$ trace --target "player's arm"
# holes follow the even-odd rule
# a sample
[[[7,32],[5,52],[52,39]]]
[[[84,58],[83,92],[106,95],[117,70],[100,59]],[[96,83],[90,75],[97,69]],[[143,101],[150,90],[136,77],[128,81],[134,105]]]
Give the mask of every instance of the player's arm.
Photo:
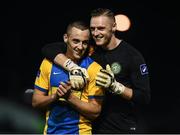
[[[132,73],[131,74],[131,78],[133,85],[133,95],[132,100],[135,102],[142,104],[147,104],[149,103],[151,98],[150,89],[150,85],[148,69],[147,64],[146,64],[144,59],[142,55],[135,55],[133,58],[132,64],[131,65],[131,69]]]
[[[57,92],[57,93],[59,96],[60,97],[64,97],[68,102],[71,106],[79,112],[86,117],[91,120],[93,120],[97,117],[98,117],[101,111],[102,99],[89,99],[88,102],[83,101],[81,100],[77,97],[71,92],[71,88],[72,88],[70,83],[65,83],[61,82],[61,84],[58,89]]]
[[[124,86],[125,88],[123,93],[121,93],[121,97],[125,98],[123,99],[131,100],[133,96],[133,90],[131,88]],[[119,81],[119,83],[120,83],[120,82]]]
[[[66,44],[64,43],[58,42],[54,42],[56,43],[47,44],[42,48],[41,53],[42,51],[43,56],[50,60],[50,61],[55,62],[58,64],[59,62],[61,65],[61,61],[58,60],[60,59],[57,59],[58,58],[60,57],[57,57],[57,58],[56,57],[58,54],[65,54],[66,50]],[[56,58],[56,61],[55,59]]]
[[[48,44],[43,47],[42,49],[42,53],[45,57],[58,65],[59,65],[65,69],[66,70],[72,73],[73,70],[77,70],[77,69],[83,73],[83,75],[80,80],[80,76],[78,76],[71,74],[72,77],[70,79],[73,86],[78,86],[77,89],[83,88],[85,84],[83,83],[86,82],[87,82],[89,78],[89,76],[86,69],[81,67],[76,64],[70,59],[69,59],[65,56],[66,48],[66,44],[64,43],[51,43],[53,44]],[[84,80],[85,78],[85,81],[80,81],[83,80]]]
[[[42,53],[46,58],[60,66],[63,67],[68,71],[70,71],[73,66],[75,65],[74,62],[73,62],[69,60],[68,62],[68,58],[65,56],[66,48],[67,47],[65,43],[61,43],[58,42],[54,43],[48,44],[43,47],[41,51],[42,51]]]
[[[66,48],[67,47],[65,43],[51,43],[53,44],[48,44],[43,47],[41,51],[42,51],[42,53],[46,58],[55,63],[58,65],[59,65],[68,71],[70,71],[75,68],[78,68],[79,67],[79,69],[83,69],[76,64],[65,56]]]
[[[102,100],[98,99],[89,99],[88,102],[83,102],[85,101],[80,100],[75,96],[71,94],[67,100],[68,100],[68,101],[72,106],[73,107],[83,115],[91,120],[93,120],[98,117],[101,111],[101,108]]]
[[[54,43],[48,44],[43,47],[41,51],[42,51],[42,53],[46,58],[60,66],[65,68],[66,70],[70,71],[70,68],[72,68],[67,66],[66,68],[66,66],[64,67],[65,64],[64,63],[69,60],[68,59],[65,55],[64,55],[66,51],[66,44],[64,43],[59,43],[58,42]],[[73,66],[72,64],[73,64],[73,61],[72,63],[70,66],[72,65]],[[70,63],[70,62],[66,62],[69,63]],[[68,65],[67,63],[66,65]]]
[[[105,88],[114,94],[122,96],[123,98],[128,100],[132,100],[141,104],[148,103],[149,103],[150,99],[150,94],[149,79],[148,74],[147,67],[142,56],[135,56],[133,60],[131,66],[132,64],[131,71],[131,75],[130,75],[133,86],[133,88],[132,89],[125,86],[121,83],[116,81],[116,80],[112,71],[109,65],[106,66],[106,70],[104,69],[101,70],[97,75],[96,80],[96,84]]]
[[[56,94],[50,95],[46,95],[46,93],[41,91],[37,89],[35,89],[33,94],[32,101],[32,105],[33,107],[42,108],[46,108],[48,105],[57,100],[57,95]]]
[[[34,85],[34,92],[32,98],[32,105],[33,107],[42,108],[46,107],[51,103],[56,100],[56,95],[48,95],[47,92],[48,94],[49,84],[49,77],[51,73],[51,68],[52,64],[46,59],[45,58],[42,62],[40,67],[37,73]]]

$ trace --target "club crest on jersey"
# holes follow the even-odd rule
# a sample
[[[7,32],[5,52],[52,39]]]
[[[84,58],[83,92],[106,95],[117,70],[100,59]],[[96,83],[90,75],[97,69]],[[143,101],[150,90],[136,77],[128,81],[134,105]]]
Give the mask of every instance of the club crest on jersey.
[[[121,65],[117,62],[115,62],[111,64],[111,69],[114,74],[119,74],[121,70]]]
[[[140,70],[142,75],[148,74],[148,70],[146,64],[141,64],[140,66]]]

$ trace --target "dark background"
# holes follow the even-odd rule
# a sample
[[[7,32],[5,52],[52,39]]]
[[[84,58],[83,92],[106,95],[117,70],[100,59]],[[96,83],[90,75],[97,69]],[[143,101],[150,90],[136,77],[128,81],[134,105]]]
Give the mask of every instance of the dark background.
[[[170,1],[148,1],[116,0],[78,0],[40,1],[22,1],[8,1],[0,3],[1,15],[1,46],[0,44],[1,52],[1,95],[0,97],[6,100],[22,104],[27,107],[31,108],[30,104],[27,104],[24,98],[24,91],[29,88],[33,88],[36,73],[43,57],[41,53],[41,49],[45,44],[57,41],[62,41],[62,35],[66,26],[71,20],[78,19],[84,19],[88,22],[91,9],[102,7],[109,8],[116,14],[122,13],[127,15],[131,21],[131,26],[129,30],[125,32],[118,32],[118,36],[131,44],[140,51],[143,55],[149,68],[149,73],[150,77],[152,100],[149,106],[144,107],[140,119],[143,133],[180,133],[180,129],[179,125],[180,119],[180,101],[179,78],[180,74],[179,57],[179,27],[180,23],[179,18],[180,17],[179,12],[178,2]]]

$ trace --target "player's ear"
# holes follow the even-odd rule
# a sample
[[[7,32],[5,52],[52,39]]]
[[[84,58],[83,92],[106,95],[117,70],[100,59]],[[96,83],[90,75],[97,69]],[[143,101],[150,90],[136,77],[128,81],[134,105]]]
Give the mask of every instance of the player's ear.
[[[68,35],[65,33],[63,37],[64,42],[67,43],[68,39]]]
[[[113,33],[117,30],[117,25],[115,21],[113,24],[113,25],[112,29]]]

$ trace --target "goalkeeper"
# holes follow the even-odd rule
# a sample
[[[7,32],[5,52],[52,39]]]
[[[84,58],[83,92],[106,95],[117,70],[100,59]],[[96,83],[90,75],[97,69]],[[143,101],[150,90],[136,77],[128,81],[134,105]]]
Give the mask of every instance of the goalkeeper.
[[[41,65],[35,81],[35,91],[33,95],[32,106],[40,108],[47,108],[46,119],[46,124],[44,130],[44,134],[91,134],[92,127],[91,126],[91,121],[95,119],[100,113],[103,96],[104,95],[102,89],[95,84],[95,78],[98,71],[99,73],[101,66],[95,62],[90,57],[86,56],[86,52],[89,46],[89,42],[90,32],[87,25],[85,23],[77,21],[72,23],[68,25],[66,32],[64,35],[64,41],[67,46],[66,57],[71,58],[66,62],[65,66],[70,73],[63,69],[59,66],[53,63],[46,59],[44,59]]]

